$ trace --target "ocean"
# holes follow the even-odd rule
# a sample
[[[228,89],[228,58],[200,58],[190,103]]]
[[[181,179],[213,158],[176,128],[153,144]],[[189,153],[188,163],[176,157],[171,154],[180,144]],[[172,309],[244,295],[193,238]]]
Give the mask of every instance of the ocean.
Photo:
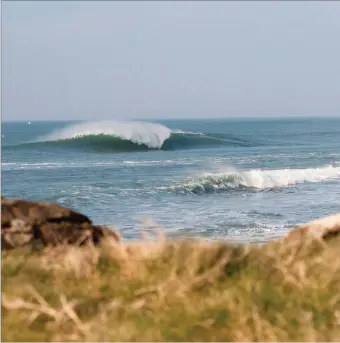
[[[283,236],[295,225],[337,212],[340,208],[340,118],[310,118],[302,119],[227,119],[144,121],[51,122],[2,122],[2,193],[4,197],[54,202],[79,211],[87,215],[97,224],[103,224],[118,228],[123,238],[127,240],[139,239],[146,234],[155,234],[160,228],[167,237],[196,237],[208,239],[225,239],[241,242],[264,242]]]

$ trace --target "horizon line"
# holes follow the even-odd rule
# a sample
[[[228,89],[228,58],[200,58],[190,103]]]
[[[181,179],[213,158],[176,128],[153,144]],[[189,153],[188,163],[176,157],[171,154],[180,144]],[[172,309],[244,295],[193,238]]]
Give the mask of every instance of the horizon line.
[[[68,122],[89,121],[94,122],[114,120],[117,121],[156,121],[187,120],[197,121],[202,120],[259,120],[271,120],[294,119],[331,119],[340,118],[340,114],[338,115],[331,115],[324,116],[320,115],[300,116],[287,116],[273,117],[261,116],[253,117],[255,116],[247,117],[206,117],[192,118],[188,117],[176,118],[171,118],[167,117],[165,118],[133,118],[125,119],[121,118],[117,118],[87,119],[26,119],[9,119],[3,120],[1,117],[1,123],[10,122],[64,122]]]

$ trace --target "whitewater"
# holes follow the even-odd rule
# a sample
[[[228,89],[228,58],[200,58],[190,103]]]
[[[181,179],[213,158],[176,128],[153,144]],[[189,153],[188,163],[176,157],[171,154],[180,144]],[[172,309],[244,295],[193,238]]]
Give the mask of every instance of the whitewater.
[[[227,190],[235,188],[245,188],[262,190],[263,189],[271,189],[289,186],[305,182],[318,182],[340,178],[340,167],[327,166],[318,168],[296,169],[266,170],[233,171],[218,173],[205,173],[197,178],[193,178],[185,182],[167,187],[162,187],[159,189],[180,190],[185,190],[195,193]]]
[[[3,123],[2,134],[2,190],[4,196],[54,202],[76,209],[89,215],[96,223],[118,226],[124,239],[139,239],[142,229],[153,232],[154,228],[143,225],[144,218],[150,218],[161,226],[166,235],[178,237],[203,237],[207,239],[227,239],[250,242],[262,242],[279,237],[289,231],[292,225],[336,212],[340,210],[340,119],[252,120],[208,120],[128,121],[114,120],[83,122],[59,122]]]

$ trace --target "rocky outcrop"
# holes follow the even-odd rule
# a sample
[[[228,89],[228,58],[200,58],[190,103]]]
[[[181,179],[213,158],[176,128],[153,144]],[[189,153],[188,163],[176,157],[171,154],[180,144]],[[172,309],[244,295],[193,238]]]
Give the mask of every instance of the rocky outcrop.
[[[313,238],[327,240],[335,236],[340,235],[340,212],[320,219],[318,219],[306,224],[304,224],[295,228],[290,232],[288,234],[284,239],[295,240],[300,240],[308,236]]]
[[[114,232],[105,227],[93,225],[90,219],[84,215],[67,208],[65,208],[53,203],[36,202],[30,201],[1,199],[1,233],[2,249],[10,249],[40,243],[44,245],[51,245],[68,244],[81,245],[89,243],[97,244],[105,237],[109,236],[118,241],[119,239],[118,235]]]

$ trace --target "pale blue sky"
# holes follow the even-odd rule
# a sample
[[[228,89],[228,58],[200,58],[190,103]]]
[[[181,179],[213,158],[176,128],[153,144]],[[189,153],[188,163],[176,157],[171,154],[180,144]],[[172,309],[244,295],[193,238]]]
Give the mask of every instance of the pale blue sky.
[[[3,120],[70,119],[103,119],[244,117],[315,116],[340,116],[340,2],[191,2],[97,2],[93,1],[83,2],[16,2],[2,2],[2,80]]]

